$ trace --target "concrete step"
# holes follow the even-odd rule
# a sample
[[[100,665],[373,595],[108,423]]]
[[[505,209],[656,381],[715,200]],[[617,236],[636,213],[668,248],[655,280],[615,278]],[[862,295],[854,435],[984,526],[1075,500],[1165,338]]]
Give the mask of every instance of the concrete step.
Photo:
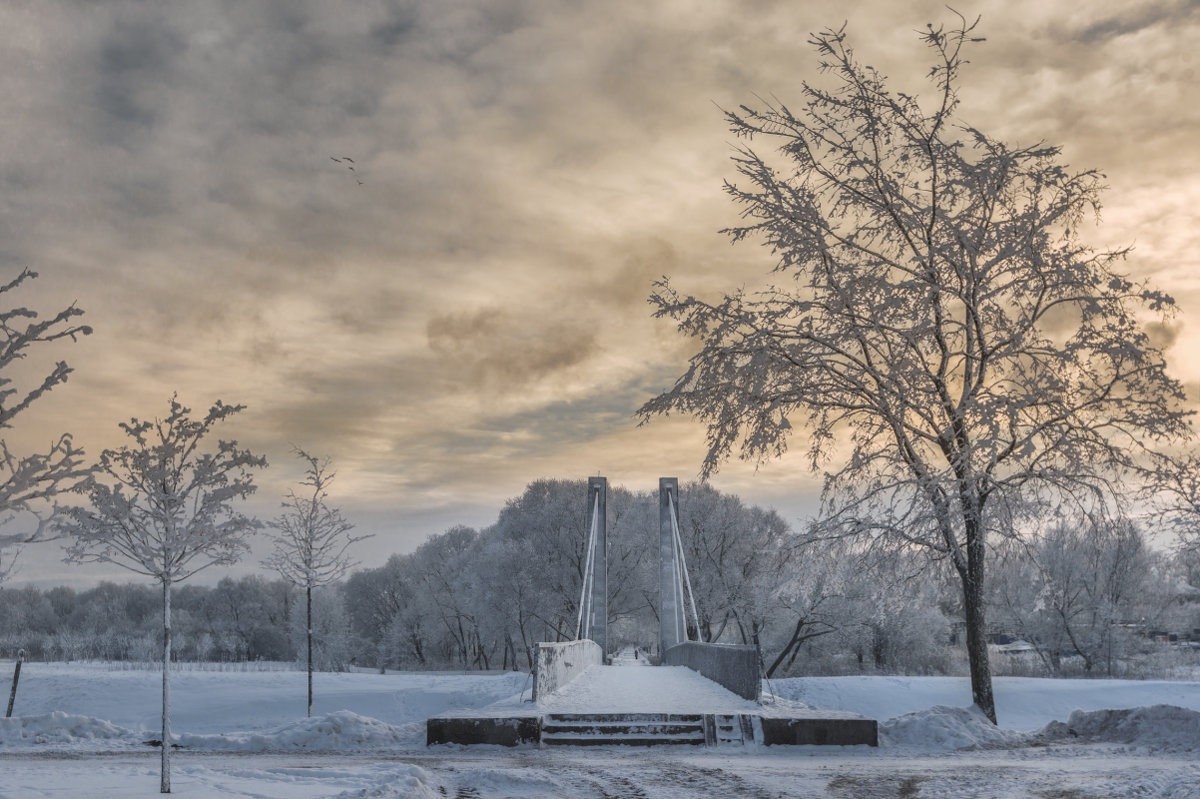
[[[663,735],[659,736],[632,732],[624,734],[607,736],[589,735],[543,735],[541,743],[546,746],[609,746],[618,745],[635,746],[688,745],[703,746],[705,742],[702,730],[690,735]]]
[[[704,717],[700,714],[636,713],[618,713],[614,714],[547,714],[542,720],[541,743],[545,745],[627,745],[640,746],[663,745],[701,745],[706,742]]]
[[[638,723],[616,722],[584,722],[569,724],[553,724],[544,722],[542,729],[543,737],[547,735],[592,735],[597,736],[625,734],[635,732],[657,735],[674,735],[689,734],[702,729],[701,724],[673,723]]]
[[[716,714],[712,717],[712,725],[710,729],[708,741],[709,745],[743,746],[747,743],[754,741],[754,731],[751,717],[744,714]]]
[[[665,723],[672,722],[701,724],[704,714],[647,713],[624,712],[616,713],[548,713],[543,716],[544,724],[573,723],[581,723],[590,721],[609,722],[642,723]]]

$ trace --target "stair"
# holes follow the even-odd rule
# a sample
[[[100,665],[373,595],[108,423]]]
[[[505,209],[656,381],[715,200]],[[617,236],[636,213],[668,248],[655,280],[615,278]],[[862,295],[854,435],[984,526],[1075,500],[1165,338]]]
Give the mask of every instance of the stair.
[[[702,745],[706,743],[704,715],[699,714],[633,713],[547,714],[542,718],[541,743],[548,746],[565,745],[583,746],[590,745],[622,745],[641,746],[664,745]]]
[[[743,746],[748,742],[754,742],[754,733],[751,716],[743,714],[715,714],[706,717],[706,743],[710,746]]]

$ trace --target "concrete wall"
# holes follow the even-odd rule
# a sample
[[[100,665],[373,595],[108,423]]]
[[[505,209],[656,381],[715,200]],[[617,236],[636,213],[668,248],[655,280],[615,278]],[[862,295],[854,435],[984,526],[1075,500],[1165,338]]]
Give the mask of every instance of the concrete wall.
[[[604,656],[601,647],[593,641],[585,639],[577,641],[557,643],[537,643],[536,673],[533,698],[535,701],[548,696],[559,688],[566,685],[591,665],[602,665]]]
[[[508,746],[515,746],[525,743],[537,743],[540,738],[539,718],[535,717],[464,718],[433,717],[427,720],[427,745],[448,743],[463,744],[486,744]]]
[[[878,745],[877,722],[873,719],[796,719],[763,717],[761,721],[762,729],[762,745]]]
[[[686,666],[742,697],[758,701],[761,697],[761,682],[759,678],[759,666],[757,649],[753,646],[705,643],[699,642],[683,642],[667,650],[662,657],[662,665]]]

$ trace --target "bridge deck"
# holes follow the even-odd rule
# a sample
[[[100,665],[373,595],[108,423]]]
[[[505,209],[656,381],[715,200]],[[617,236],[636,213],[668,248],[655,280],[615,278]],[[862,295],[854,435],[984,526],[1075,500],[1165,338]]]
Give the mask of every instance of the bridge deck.
[[[427,721],[427,742],[468,744],[609,745],[706,744],[712,745],[795,744],[877,745],[876,722],[850,713],[815,710],[796,703],[774,700],[766,707],[739,696],[685,666],[650,667],[640,653],[623,652],[613,659],[614,666],[590,665],[564,686],[531,704],[517,696],[478,710],[442,714]]]
[[[697,713],[751,713],[760,709],[757,703],[738,696],[686,667],[678,666],[645,667],[591,666],[570,683],[538,702],[539,710],[551,713]]]

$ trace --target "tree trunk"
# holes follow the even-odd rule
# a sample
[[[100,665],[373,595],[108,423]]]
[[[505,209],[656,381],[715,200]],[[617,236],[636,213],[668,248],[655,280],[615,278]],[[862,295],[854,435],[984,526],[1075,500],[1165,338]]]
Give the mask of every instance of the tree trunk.
[[[967,649],[973,701],[993,724],[997,723],[992,685],[988,647],[983,579],[983,561],[984,549],[981,542],[968,539],[968,561],[965,573],[960,571],[960,577],[963,583]]]
[[[170,691],[169,666],[172,641],[171,632],[171,582],[165,578],[162,582],[163,594],[163,639],[162,672],[162,719],[161,742],[161,770],[160,793],[170,793],[170,761],[171,743],[170,720]]]
[[[312,607],[312,584],[306,584],[306,628],[307,650],[307,716],[312,717],[313,695],[313,652]]]

